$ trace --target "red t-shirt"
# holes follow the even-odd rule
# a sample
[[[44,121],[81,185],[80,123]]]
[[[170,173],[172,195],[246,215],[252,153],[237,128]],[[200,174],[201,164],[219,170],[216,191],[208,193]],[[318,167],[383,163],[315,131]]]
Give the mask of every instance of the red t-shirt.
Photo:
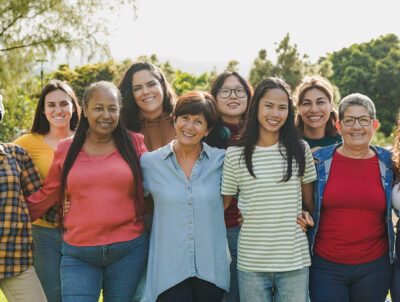
[[[63,239],[68,243],[75,246],[94,246],[129,241],[141,235],[144,231],[143,219],[136,214],[135,205],[135,197],[134,178],[129,167],[117,149],[108,154],[100,155],[88,155],[82,147],[67,177],[67,192],[70,203],[69,212],[65,215],[64,226],[66,230],[63,235]],[[61,178],[64,162],[70,146],[72,142],[72,138],[61,141],[55,150],[53,163],[41,189],[27,198],[30,215],[33,220],[41,215],[53,204],[58,201],[61,191]],[[130,132],[139,157],[147,151],[144,142],[143,135]]]
[[[377,156],[366,159],[355,159],[344,157],[335,151],[333,158],[329,177],[324,191],[319,226],[315,241],[314,252],[324,258],[336,263],[351,264],[359,264],[375,260],[388,251],[388,240],[385,220],[386,204],[385,193],[381,182],[379,164]]]

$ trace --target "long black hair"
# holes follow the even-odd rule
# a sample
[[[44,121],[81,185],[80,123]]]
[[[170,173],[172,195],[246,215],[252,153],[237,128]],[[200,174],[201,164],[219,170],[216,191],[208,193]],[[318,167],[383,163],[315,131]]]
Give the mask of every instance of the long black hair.
[[[136,216],[138,221],[143,220],[144,211],[144,207],[142,183],[142,176],[140,166],[139,158],[134,144],[133,144],[131,136],[120,118],[116,127],[112,134],[113,139],[117,149],[130,168],[134,177],[135,199],[135,204]],[[89,128],[88,119],[82,114],[75,134],[71,145],[68,151],[63,167],[61,180],[62,192],[61,200],[59,208],[60,226],[62,228],[63,220],[63,215],[64,193],[67,187],[67,177],[75,161],[85,142]],[[120,93],[117,87],[112,83],[104,81],[100,81],[92,84],[86,89],[83,99],[83,107],[87,107],[92,96],[95,91],[100,90],[110,91],[116,96],[121,106],[122,102]]]
[[[239,146],[243,146],[244,150],[241,157],[244,157],[247,168],[250,174],[256,179],[253,169],[252,158],[255,147],[259,138],[259,128],[258,113],[260,100],[270,89],[281,89],[288,95],[288,115],[284,124],[279,130],[279,150],[281,154],[286,160],[287,164],[285,174],[281,181],[286,182],[291,178],[293,170],[293,159],[295,159],[298,165],[298,175],[303,176],[305,169],[305,146],[301,141],[294,124],[294,106],[289,85],[280,78],[270,77],[259,83],[255,90],[254,95],[250,103],[247,117],[243,133],[237,144]]]
[[[236,77],[238,81],[242,84],[246,92],[247,98],[247,102],[246,109],[242,117],[242,122],[245,119],[253,93],[253,88],[250,83],[237,72],[225,71],[217,76],[212,82],[210,90],[210,94],[214,97],[215,101],[217,100],[217,96],[219,91],[228,77],[232,76]],[[229,140],[231,135],[230,131],[223,126],[221,115],[217,122],[212,129],[208,135],[204,140],[208,144],[213,147],[216,147],[222,149],[226,148],[226,144]]]
[[[140,109],[137,104],[134,97],[132,85],[133,75],[137,72],[144,70],[148,70],[156,79],[161,85],[163,93],[163,112],[172,113],[176,102],[176,96],[172,88],[161,69],[150,62],[139,61],[132,64],[125,72],[117,86],[121,93],[124,104],[121,111],[122,118],[128,129],[136,132],[140,130],[140,122],[139,115]]]

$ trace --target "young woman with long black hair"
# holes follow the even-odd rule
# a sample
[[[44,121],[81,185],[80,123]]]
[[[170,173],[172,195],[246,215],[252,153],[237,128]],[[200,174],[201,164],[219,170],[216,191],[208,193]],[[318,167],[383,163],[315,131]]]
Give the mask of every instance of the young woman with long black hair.
[[[238,251],[238,276],[240,297],[241,301],[259,301],[292,302],[306,301],[308,286],[308,270],[311,263],[306,235],[296,220],[301,215],[303,207],[313,212],[312,182],[316,179],[316,174],[313,159],[308,145],[299,138],[294,123],[294,107],[289,86],[283,80],[276,78],[268,78],[259,84],[250,103],[248,115],[243,133],[236,146],[228,148],[224,164],[222,187],[225,208],[229,205],[232,197],[239,192],[238,205],[244,220],[239,236]]]

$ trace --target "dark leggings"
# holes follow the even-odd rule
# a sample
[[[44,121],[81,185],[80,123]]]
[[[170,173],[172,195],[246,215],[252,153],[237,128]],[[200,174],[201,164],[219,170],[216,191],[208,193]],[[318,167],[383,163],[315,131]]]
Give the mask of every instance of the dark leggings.
[[[175,301],[184,302],[220,302],[224,294],[224,290],[218,287],[212,283],[205,281],[195,277],[191,277],[172,287],[160,294],[157,299],[157,302],[177,302]]]

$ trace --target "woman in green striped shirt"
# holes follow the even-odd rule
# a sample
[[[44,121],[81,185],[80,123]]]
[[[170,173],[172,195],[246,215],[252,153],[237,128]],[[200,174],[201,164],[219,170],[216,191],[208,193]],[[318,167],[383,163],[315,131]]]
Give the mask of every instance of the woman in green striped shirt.
[[[311,264],[306,236],[297,221],[302,214],[302,208],[313,211],[313,182],[316,178],[314,163],[308,144],[301,140],[296,131],[294,123],[294,107],[289,86],[283,80],[276,78],[268,78],[258,85],[249,106],[248,118],[242,136],[235,147],[229,147],[226,154],[223,173],[222,192],[224,199],[224,206],[227,207],[233,195],[239,193],[238,204],[244,219],[239,237],[238,252],[238,274],[240,298],[241,302],[252,301],[297,302],[306,301],[308,286],[308,269]]]

